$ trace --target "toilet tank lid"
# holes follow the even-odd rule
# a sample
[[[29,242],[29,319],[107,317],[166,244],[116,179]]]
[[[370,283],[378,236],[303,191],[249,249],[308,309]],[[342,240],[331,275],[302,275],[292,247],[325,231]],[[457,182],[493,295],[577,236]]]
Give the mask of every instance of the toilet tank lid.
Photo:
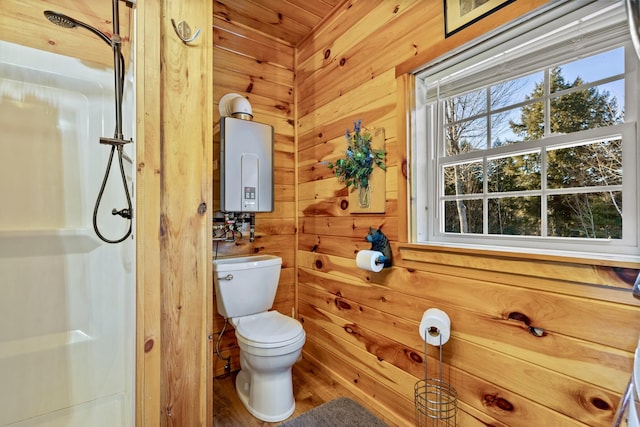
[[[240,256],[221,258],[213,260],[213,271],[230,271],[243,270],[253,268],[262,268],[282,264],[282,257],[271,255],[256,255],[252,256]]]
[[[300,335],[303,331],[302,325],[295,319],[284,315],[276,311],[270,311],[247,316],[231,319],[236,329],[236,333],[246,340],[257,343],[272,344],[286,342]]]

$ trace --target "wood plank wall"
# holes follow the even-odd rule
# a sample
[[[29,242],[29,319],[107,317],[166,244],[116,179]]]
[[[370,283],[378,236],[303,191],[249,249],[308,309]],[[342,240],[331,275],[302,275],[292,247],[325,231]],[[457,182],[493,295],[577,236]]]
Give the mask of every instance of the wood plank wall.
[[[210,225],[211,221],[211,188],[212,163],[205,160],[212,157],[212,106],[209,102],[213,83],[209,69],[212,62],[211,33],[206,31],[190,45],[184,44],[174,32],[170,19],[183,20],[194,28],[208,29],[212,24],[212,4],[207,2],[179,2],[165,0],[158,2],[137,2],[136,47],[137,65],[136,202],[137,343],[136,350],[136,426],[209,426],[213,417],[211,356],[212,310]]]
[[[296,48],[296,79],[298,154],[298,305],[307,335],[303,356],[321,365],[392,425],[414,425],[413,386],[423,375],[423,344],[417,329],[424,310],[435,306],[448,312],[452,322],[452,337],[444,348],[444,376],[459,392],[459,426],[554,426],[609,425],[629,376],[633,354],[640,330],[640,310],[629,292],[639,264],[609,264],[594,261],[432,248],[428,250],[406,243],[406,189],[405,110],[410,101],[403,91],[412,84],[403,74],[466,42],[545,3],[541,0],[517,1],[451,37],[444,39],[442,1],[401,0],[397,1],[349,0]],[[344,131],[360,118],[367,127],[384,127],[387,136],[386,214],[348,214],[346,189],[321,162],[335,160],[345,151]],[[380,227],[393,243],[395,265],[377,274],[354,268],[356,251],[369,248],[364,239],[370,226]],[[435,347],[429,349],[430,368],[437,367]]]
[[[218,105],[220,98],[227,93],[239,93],[251,102],[255,121],[273,126],[275,135],[274,164],[275,207],[273,213],[257,213],[255,222],[256,238],[252,244],[246,235],[242,239],[232,243],[214,242],[213,252],[219,257],[235,255],[272,254],[281,256],[283,261],[279,285],[274,308],[283,314],[294,315],[295,303],[296,203],[294,127],[294,48],[286,41],[270,38],[258,31],[238,23],[223,2],[214,2],[213,43],[213,82],[214,125],[219,122],[220,116]],[[220,342],[222,357],[231,357],[231,370],[239,369],[238,349],[233,329],[228,326]],[[214,323],[214,336],[217,341],[225,320],[216,313]],[[216,376],[224,373],[225,362],[214,355],[214,372]]]

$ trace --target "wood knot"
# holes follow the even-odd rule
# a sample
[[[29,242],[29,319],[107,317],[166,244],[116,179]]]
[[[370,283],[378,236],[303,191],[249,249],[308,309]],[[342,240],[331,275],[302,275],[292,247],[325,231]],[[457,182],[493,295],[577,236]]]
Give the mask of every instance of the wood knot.
[[[330,49],[326,49],[324,53],[324,59],[328,59],[330,57],[331,53]]]
[[[351,308],[350,304],[347,303],[337,298],[334,300],[336,307],[340,310],[350,310]]]
[[[341,58],[339,62],[339,64],[340,66],[344,66],[346,63],[346,58]]]
[[[144,348],[144,352],[147,353],[151,351],[154,346],[154,341],[153,339],[149,339],[145,341]]]
[[[421,364],[423,363],[423,359],[421,355],[415,352],[412,351],[408,353],[408,356],[412,361],[416,363]]]
[[[608,402],[607,402],[600,398],[596,397],[595,397],[591,399],[591,401],[592,405],[601,410],[607,410],[611,409],[611,407]]]
[[[484,405],[490,407],[496,407],[504,411],[512,412],[514,409],[513,405],[507,400],[501,397],[496,394],[488,394],[483,396]]]
[[[348,200],[344,199],[340,201],[340,208],[341,210],[345,210],[348,209],[349,205],[349,204]]]
[[[199,215],[203,215],[205,214],[207,210],[207,206],[206,203],[202,202],[198,207],[197,211]]]
[[[323,265],[322,261],[318,259],[318,260],[315,261],[315,266],[317,269],[321,269],[323,266]]]
[[[529,317],[519,312],[512,312],[508,314],[508,319],[513,320],[515,320],[523,323],[529,327],[531,323]]]
[[[515,320],[524,324],[526,328],[533,336],[538,337],[542,337],[546,335],[546,333],[544,329],[537,327],[531,325],[531,321],[529,317],[522,313],[518,312],[510,312],[507,316],[509,320]]]

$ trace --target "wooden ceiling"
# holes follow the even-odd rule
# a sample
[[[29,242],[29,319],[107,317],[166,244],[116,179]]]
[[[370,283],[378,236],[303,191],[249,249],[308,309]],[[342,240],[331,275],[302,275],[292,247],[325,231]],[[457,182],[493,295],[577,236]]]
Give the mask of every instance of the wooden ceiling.
[[[334,10],[340,6],[346,0],[214,0],[214,26],[216,19],[220,19],[257,30],[267,35],[280,40],[292,46],[296,46]]]
[[[46,9],[62,13],[96,28],[110,37],[112,33],[111,1],[104,0],[0,0],[0,39],[14,43],[78,58],[106,66],[112,66],[112,53],[108,46],[91,32],[79,28],[73,29],[61,28],[47,21],[43,14]],[[213,0],[214,22],[219,19],[253,29],[292,46],[296,46],[329,15],[348,0]],[[124,41],[125,58],[128,58],[131,10],[124,2],[120,2],[120,33]]]

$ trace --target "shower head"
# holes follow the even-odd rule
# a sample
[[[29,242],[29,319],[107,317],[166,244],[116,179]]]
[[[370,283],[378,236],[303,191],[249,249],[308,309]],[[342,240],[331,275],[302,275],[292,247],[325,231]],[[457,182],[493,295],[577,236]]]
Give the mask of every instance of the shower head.
[[[75,28],[80,27],[84,28],[98,36],[110,46],[113,44],[111,38],[99,30],[89,25],[63,14],[54,11],[46,10],[44,13],[45,17],[51,22],[61,27],[66,28]]]
[[[77,27],[75,20],[65,15],[55,12],[46,10],[44,13],[45,17],[51,22],[55,24],[64,28],[73,28]]]

